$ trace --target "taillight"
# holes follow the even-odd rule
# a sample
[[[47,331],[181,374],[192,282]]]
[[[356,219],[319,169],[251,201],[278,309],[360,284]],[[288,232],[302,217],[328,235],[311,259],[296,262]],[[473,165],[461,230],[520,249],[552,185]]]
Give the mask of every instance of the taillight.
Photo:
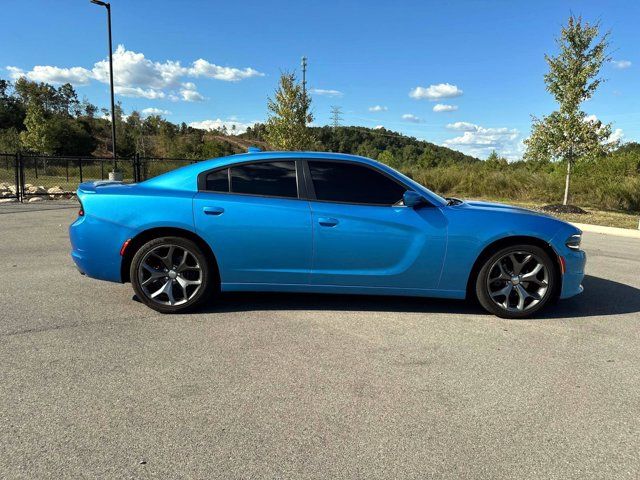
[[[84,209],[81,201],[79,199],[80,207],[78,213],[79,216],[84,216]]]

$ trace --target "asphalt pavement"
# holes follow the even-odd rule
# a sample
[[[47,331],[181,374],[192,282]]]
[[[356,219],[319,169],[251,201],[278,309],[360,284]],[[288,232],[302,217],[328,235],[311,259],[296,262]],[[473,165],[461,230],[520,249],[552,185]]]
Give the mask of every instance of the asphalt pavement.
[[[0,478],[403,478],[634,479],[640,477],[640,240],[586,233],[583,243],[589,257],[583,295],[556,304],[537,320],[500,320],[465,302],[407,298],[320,295],[233,294],[197,313],[165,317],[132,300],[131,285],[110,284],[78,275],[70,258],[67,230],[76,208],[33,206],[0,210]]]

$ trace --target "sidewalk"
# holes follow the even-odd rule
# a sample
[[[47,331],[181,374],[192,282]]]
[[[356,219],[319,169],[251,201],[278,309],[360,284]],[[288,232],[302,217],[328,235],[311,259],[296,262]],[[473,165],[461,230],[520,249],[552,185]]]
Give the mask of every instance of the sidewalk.
[[[575,226],[585,232],[599,233],[602,234],[619,236],[632,238],[636,238],[640,239],[640,230],[635,230],[623,228],[611,227],[597,225],[577,223],[570,222]]]

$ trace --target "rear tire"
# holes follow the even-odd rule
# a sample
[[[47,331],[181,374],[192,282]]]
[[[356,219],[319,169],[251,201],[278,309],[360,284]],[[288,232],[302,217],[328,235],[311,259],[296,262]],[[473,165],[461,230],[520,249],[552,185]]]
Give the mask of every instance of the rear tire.
[[[537,246],[528,244],[520,244],[507,247],[500,250],[486,260],[478,274],[475,287],[476,295],[480,303],[488,312],[503,318],[513,319],[530,317],[541,310],[553,299],[558,280],[557,273],[553,262],[545,250]]]
[[[160,237],[145,243],[135,254],[132,260],[130,270],[130,277],[133,288],[140,301],[149,307],[161,313],[181,313],[190,311],[201,305],[212,293],[211,269],[206,256],[198,246],[191,240],[180,237]]]

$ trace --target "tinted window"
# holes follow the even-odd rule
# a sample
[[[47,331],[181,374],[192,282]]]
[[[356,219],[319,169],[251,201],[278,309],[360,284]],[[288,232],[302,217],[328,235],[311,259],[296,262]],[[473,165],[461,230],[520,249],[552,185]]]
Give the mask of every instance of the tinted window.
[[[386,176],[368,167],[347,163],[316,161],[309,161],[308,163],[317,200],[357,203],[389,205],[397,203],[402,197],[406,190],[403,186]]]
[[[234,193],[241,193],[271,196],[290,197],[297,198],[297,187],[295,161],[276,161],[274,162],[266,162],[242,165],[231,167],[231,191]]]
[[[206,177],[206,191],[225,192],[229,192],[228,169],[224,169],[209,173]]]

